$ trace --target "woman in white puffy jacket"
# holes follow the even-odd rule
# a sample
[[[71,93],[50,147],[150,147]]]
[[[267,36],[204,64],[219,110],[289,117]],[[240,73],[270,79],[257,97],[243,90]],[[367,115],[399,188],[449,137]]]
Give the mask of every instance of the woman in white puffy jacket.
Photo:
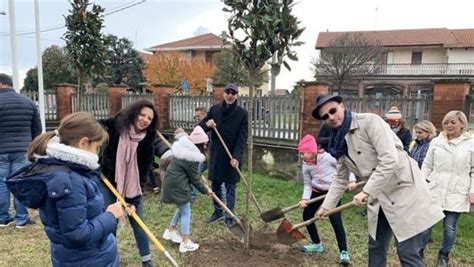
[[[447,266],[449,253],[455,241],[458,223],[462,212],[469,212],[470,205],[474,203],[474,138],[468,131],[468,124],[466,116],[462,111],[453,110],[446,114],[442,122],[443,128],[443,132],[437,137],[433,139],[430,146],[422,166],[422,171],[423,177],[428,183],[432,196],[438,205],[444,210],[445,216],[443,223],[444,227],[443,239],[438,256],[438,260],[439,266]],[[421,252],[422,254],[431,236],[432,229],[430,228],[423,234],[422,248]]]

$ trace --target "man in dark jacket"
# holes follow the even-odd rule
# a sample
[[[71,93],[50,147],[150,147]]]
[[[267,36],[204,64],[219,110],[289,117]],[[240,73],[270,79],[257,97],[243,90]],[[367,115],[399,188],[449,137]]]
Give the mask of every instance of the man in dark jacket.
[[[226,202],[229,209],[233,211],[235,206],[235,197],[236,185],[240,178],[236,168],[241,168],[243,157],[248,135],[248,115],[246,110],[237,105],[238,92],[239,92],[238,86],[234,84],[227,84],[224,89],[223,97],[224,101],[220,104],[213,105],[206,117],[201,121],[200,125],[206,132],[211,131],[215,128],[219,131],[230,152],[232,155],[232,159],[230,159],[215,132],[212,132],[211,137],[209,171],[209,176],[212,182],[212,189],[221,200],[221,184],[225,182],[226,192]],[[210,224],[224,218],[223,210],[214,201],[214,212],[209,220]],[[230,216],[226,216],[225,221],[227,225],[234,223]]]
[[[26,158],[26,152],[32,140],[42,132],[41,124],[38,110],[34,102],[24,96],[19,94],[12,88],[13,84],[11,78],[5,74],[0,74],[0,137],[2,140],[0,143],[0,227],[5,227],[16,221],[16,228],[23,228],[30,224],[35,223],[29,218],[27,208],[15,198],[14,203],[16,212],[14,220],[9,214],[10,202],[10,193],[5,184],[5,179],[22,167],[29,163]]]

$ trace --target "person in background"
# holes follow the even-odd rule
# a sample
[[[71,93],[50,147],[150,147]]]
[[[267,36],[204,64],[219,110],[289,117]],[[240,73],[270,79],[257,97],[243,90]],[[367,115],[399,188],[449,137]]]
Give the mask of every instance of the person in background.
[[[236,198],[236,189],[237,183],[241,180],[236,168],[242,168],[243,157],[248,135],[248,116],[247,111],[238,105],[238,97],[239,89],[237,85],[230,83],[224,87],[223,97],[224,101],[211,107],[210,111],[200,124],[205,132],[213,131],[216,126],[232,155],[232,159],[230,159],[216,133],[212,132],[211,137],[209,167],[209,176],[212,183],[212,189],[218,197],[222,199],[221,190],[222,183],[225,183],[226,191],[226,203],[229,209],[233,211],[235,206]],[[209,223],[213,223],[223,219],[225,216],[225,222],[227,226],[231,226],[235,224],[234,220],[227,214],[224,215],[221,207],[214,201],[214,211],[208,221]]]
[[[436,136],[436,129],[430,121],[426,120],[422,120],[416,124],[414,128],[416,135],[416,139],[412,142],[414,146],[410,145],[409,153],[411,157],[417,161],[418,165],[421,169],[423,161],[425,157],[429,147],[432,139]]]
[[[432,197],[444,212],[445,216],[443,223],[443,238],[438,255],[438,265],[444,267],[448,266],[449,255],[455,242],[459,220],[462,213],[466,213],[470,211],[470,205],[474,204],[474,137],[469,133],[467,117],[462,111],[455,110],[447,113],[442,122],[443,130],[440,135],[432,140],[422,166],[422,178],[427,182],[431,192]],[[432,227],[423,233],[421,255],[425,249],[432,232]]]
[[[179,251],[183,253],[197,250],[200,245],[190,240],[191,216],[191,185],[194,185],[202,194],[212,194],[202,183],[199,170],[199,163],[205,161],[205,157],[200,151],[192,142],[188,136],[184,131],[176,131],[176,137],[177,141],[173,143],[171,150],[173,158],[167,167],[162,191],[161,200],[165,203],[177,204],[177,208],[169,226],[163,234],[163,238],[179,244]],[[178,222],[181,222],[181,235],[177,229]],[[207,137],[201,129],[202,135],[207,138]],[[195,134],[193,138],[198,138]]]
[[[325,195],[328,191],[335,173],[336,167],[336,160],[320,146],[317,145],[314,137],[310,135],[306,135],[300,141],[298,145],[299,152],[303,161],[302,170],[304,181],[304,188],[302,198],[299,203],[301,208],[303,208],[303,221],[313,218],[316,212],[324,200],[309,204],[307,203],[310,199]],[[345,231],[342,220],[341,213],[337,213],[329,216],[337,241],[340,254],[340,263],[345,265],[350,264],[350,259],[348,251]],[[312,242],[302,247],[304,252],[313,253],[323,253],[325,249],[320,237],[315,222],[306,226]],[[354,175],[351,175],[348,187],[350,191],[356,187]],[[336,206],[340,206],[340,200]]]
[[[18,93],[12,88],[13,84],[12,80],[8,75],[1,73],[0,76],[0,176],[0,228],[16,223],[16,228],[23,228],[36,223],[29,217],[27,208],[15,198],[13,200],[16,213],[13,219],[9,211],[11,203],[11,195],[5,183],[6,178],[19,169],[29,164],[26,155],[27,150],[32,140],[42,132],[42,128],[39,113],[35,103],[25,96]]]
[[[116,267],[120,265],[116,238],[113,234],[117,227],[117,220],[123,216],[122,206],[119,202],[112,203],[105,208],[103,194],[99,191],[96,179],[101,179],[97,153],[102,144],[106,142],[108,137],[107,133],[90,113],[78,112],[66,116],[61,122],[57,130],[44,133],[33,140],[28,152],[28,158],[35,163],[25,167],[8,179],[7,183],[13,194],[30,208],[39,208],[39,214],[50,244],[52,266],[103,266]]]
[[[312,114],[315,119],[326,121],[327,125],[332,128],[328,151],[337,161],[336,173],[330,188],[318,212],[318,217],[322,219],[327,218],[327,212],[336,206],[347,187],[350,173],[367,181],[362,190],[353,197],[353,203],[358,206],[367,205],[368,209],[367,215],[369,236],[368,251],[368,267],[386,266],[388,249],[393,235],[395,236],[398,257],[402,266],[425,266],[419,253],[422,232],[435,224],[444,217],[442,210],[431,198],[425,182],[420,179],[421,174],[416,162],[403,150],[403,146],[400,140],[385,122],[377,114],[369,113],[356,113],[346,109],[342,97],[330,95],[318,95],[316,102],[316,106]]]
[[[103,150],[101,160],[101,166],[103,174],[125,199],[130,205],[130,209],[136,212],[139,217],[143,220],[143,189],[145,185],[149,171],[154,160],[154,141],[156,134],[158,119],[153,103],[147,100],[139,100],[128,105],[114,117],[99,121],[106,129],[109,135],[109,141]],[[130,224],[133,230],[138,249],[142,262],[142,266],[147,267],[153,266],[151,256],[148,237],[138,223],[129,215]],[[99,181],[99,188],[104,196],[106,205],[116,202],[116,198],[103,182]]]
[[[404,126],[404,122],[402,119],[402,115],[400,111],[397,106],[392,106],[389,111],[385,114],[385,120],[390,126],[392,130],[398,137],[401,141],[403,145],[404,150],[408,152],[408,149],[410,144],[412,140],[412,136],[410,130]]]

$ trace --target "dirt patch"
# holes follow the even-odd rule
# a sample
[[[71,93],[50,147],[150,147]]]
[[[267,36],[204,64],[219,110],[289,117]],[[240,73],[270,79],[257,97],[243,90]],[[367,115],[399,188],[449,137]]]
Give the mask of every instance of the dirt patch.
[[[246,251],[242,243],[230,237],[225,237],[218,240],[201,241],[199,250],[191,255],[188,259],[188,266],[279,266],[294,266],[301,265],[304,261],[307,255],[300,251],[298,247],[291,247],[278,243],[276,239],[275,233],[253,232],[250,249]]]

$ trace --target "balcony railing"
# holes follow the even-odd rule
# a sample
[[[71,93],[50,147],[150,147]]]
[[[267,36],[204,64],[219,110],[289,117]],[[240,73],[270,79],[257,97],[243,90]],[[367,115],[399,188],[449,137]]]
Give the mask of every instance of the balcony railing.
[[[375,65],[375,75],[443,75],[453,75],[455,76],[460,75],[464,76],[466,75],[470,76],[474,76],[474,64],[468,63],[447,63],[443,64],[397,64]]]

